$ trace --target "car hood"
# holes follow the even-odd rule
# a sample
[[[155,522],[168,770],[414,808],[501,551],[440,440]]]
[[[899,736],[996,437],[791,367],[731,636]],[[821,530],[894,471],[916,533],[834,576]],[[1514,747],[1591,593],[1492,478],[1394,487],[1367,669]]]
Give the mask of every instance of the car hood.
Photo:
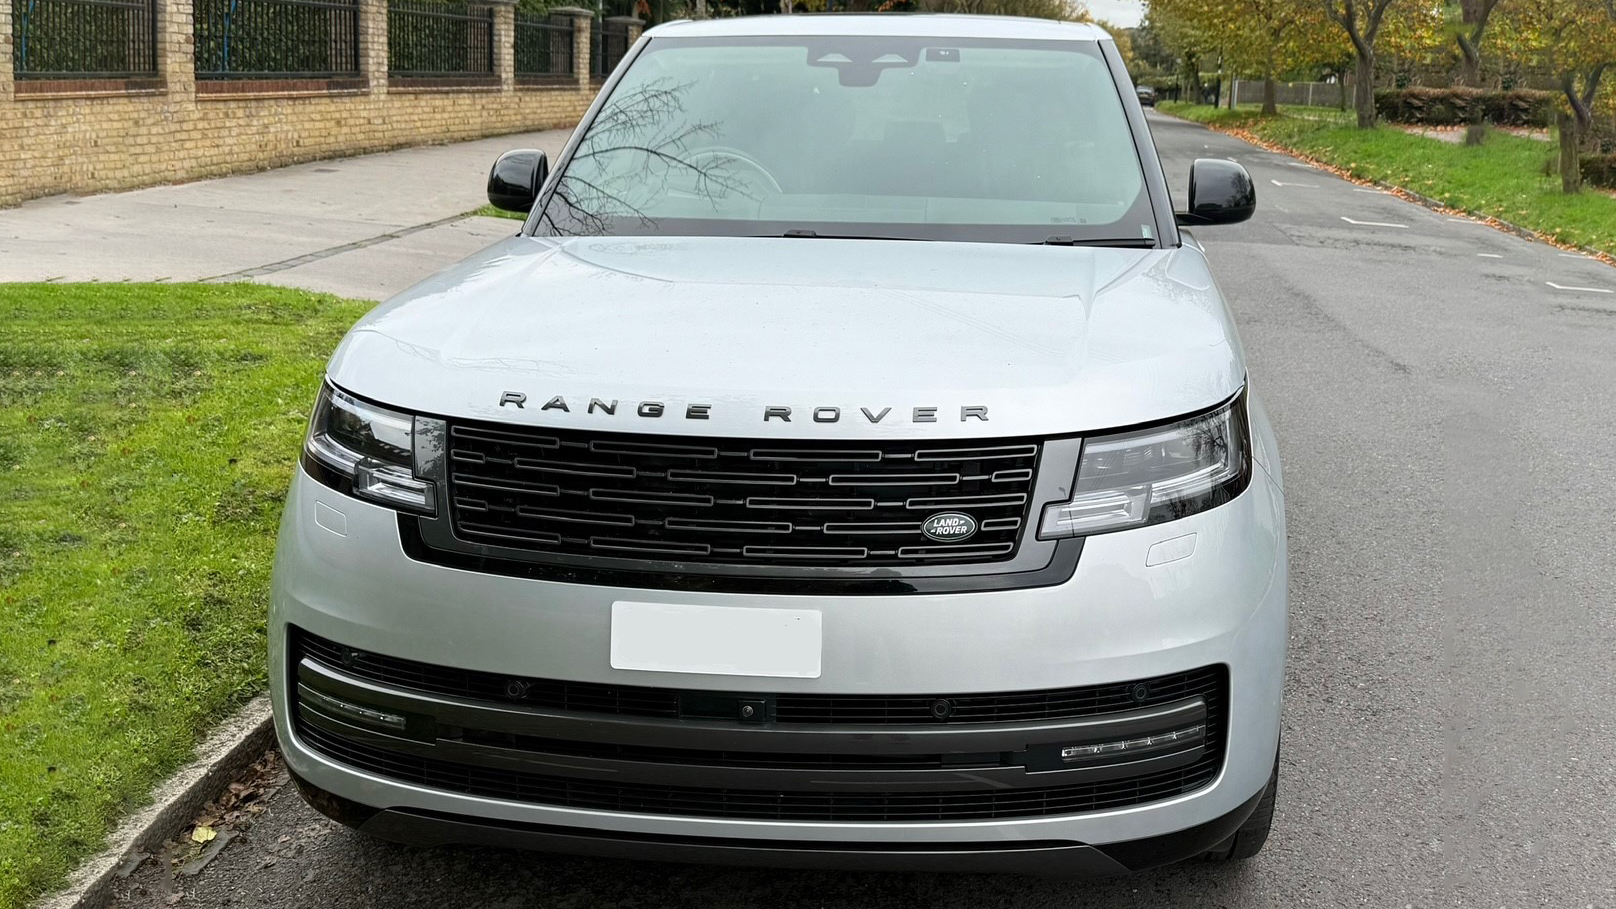
[[[332,382],[356,394],[419,413],[566,427],[651,433],[793,438],[976,438],[1073,433],[1161,420],[1214,405],[1239,391],[1246,370],[1235,330],[1199,249],[1144,250],[927,242],[752,238],[513,238],[461,262],[371,311],[344,339],[328,368]]]

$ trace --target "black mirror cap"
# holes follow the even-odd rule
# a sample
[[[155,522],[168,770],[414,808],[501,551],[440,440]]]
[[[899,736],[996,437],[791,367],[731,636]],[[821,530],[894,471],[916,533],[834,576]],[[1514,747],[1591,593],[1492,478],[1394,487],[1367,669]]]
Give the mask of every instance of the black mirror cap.
[[[1189,211],[1176,213],[1176,222],[1182,226],[1204,226],[1239,223],[1252,218],[1256,208],[1256,190],[1251,177],[1244,167],[1235,162],[1218,159],[1197,159],[1192,166],[1189,191]]]
[[[504,153],[496,161],[489,174],[487,192],[489,201],[494,207],[507,211],[526,213],[531,210],[548,175],[548,161],[544,151],[533,149],[520,149]]]

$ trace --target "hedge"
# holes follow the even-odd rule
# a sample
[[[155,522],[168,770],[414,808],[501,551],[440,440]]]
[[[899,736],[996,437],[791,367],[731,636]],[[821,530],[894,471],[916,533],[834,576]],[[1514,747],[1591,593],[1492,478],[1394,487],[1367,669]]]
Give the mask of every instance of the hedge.
[[[1478,118],[1493,125],[1544,128],[1553,124],[1557,95],[1552,92],[1525,90],[1497,91],[1458,87],[1450,88],[1409,87],[1409,88],[1377,91],[1375,97],[1377,113],[1390,122],[1437,126],[1467,125]]]
[[[1587,184],[1610,189],[1616,189],[1616,154],[1582,156],[1581,162],[1581,171],[1583,179]]]

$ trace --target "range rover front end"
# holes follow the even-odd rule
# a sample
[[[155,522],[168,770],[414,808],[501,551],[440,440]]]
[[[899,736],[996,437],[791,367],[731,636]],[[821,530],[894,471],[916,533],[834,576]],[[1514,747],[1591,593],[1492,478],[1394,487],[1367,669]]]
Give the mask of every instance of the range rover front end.
[[[1112,875],[1197,856],[1247,858],[1267,837],[1277,779],[1287,615],[1283,491],[1275,440],[1202,250],[1179,232],[1141,114],[1110,41],[1088,27],[994,19],[822,17],[685,24],[650,31],[605,89],[554,173],[501,182],[534,210],[522,232],[367,315],[331,358],[285,510],[271,595],[270,672],[278,736],[291,772],[314,807],[373,836],[416,844],[464,842],[614,856],[784,866]],[[968,217],[936,175],[976,153],[1009,102],[1048,78],[1071,79],[1093,131],[1063,145],[1109,176],[1073,178],[1069,200],[1034,159],[972,185]],[[794,113],[883,146],[906,142],[932,170],[848,177],[775,143],[776,129],[703,126],[716,98],[803,91]],[[676,153],[707,168],[698,180],[648,154],[666,129],[683,136]],[[631,148],[658,177],[599,162]],[[892,118],[935,101],[937,128]],[[1192,200],[1190,218],[1238,220]],[[1198,170],[1203,202],[1221,190]]]

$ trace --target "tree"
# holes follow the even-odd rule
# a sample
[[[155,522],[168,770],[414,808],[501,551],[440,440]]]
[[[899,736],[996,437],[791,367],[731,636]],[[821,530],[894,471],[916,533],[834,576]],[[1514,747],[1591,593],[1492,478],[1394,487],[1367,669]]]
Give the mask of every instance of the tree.
[[[1017,16],[1075,21],[1089,21],[1090,17],[1087,7],[1081,0],[915,0],[908,7],[916,10],[930,12]],[[890,2],[874,7],[880,9],[896,9],[900,4]]]
[[[1217,48],[1209,34],[1193,20],[1191,5],[1180,0],[1149,0],[1146,18],[1155,40],[1165,47],[1172,49],[1186,97],[1199,104],[1205,93],[1201,78],[1202,60],[1217,55]]]
[[[1322,0],[1324,10],[1329,19],[1345,30],[1356,54],[1355,79],[1355,104],[1359,129],[1372,129],[1376,124],[1377,117],[1374,99],[1375,69],[1375,46],[1390,9],[1399,0]]]
[[[1509,36],[1504,45],[1525,63],[1552,74],[1570,110],[1559,115],[1560,141],[1559,169],[1564,193],[1575,193],[1581,190],[1580,153],[1594,125],[1594,109],[1605,75],[1616,70],[1616,0],[1512,0],[1502,23]]]
[[[1236,72],[1260,73],[1264,80],[1263,113],[1277,113],[1277,78],[1280,73],[1322,62],[1330,41],[1328,25],[1314,0],[1151,0],[1151,14],[1180,25],[1178,37],[1184,41],[1186,31],[1204,41],[1203,50],[1215,49]]]
[[[1461,52],[1463,67],[1462,77],[1465,85],[1481,89],[1481,55],[1480,48],[1492,15],[1501,0],[1461,0],[1461,27],[1456,34],[1456,40]]]
[[[1131,41],[1137,61],[1143,66],[1159,72],[1169,72],[1175,69],[1178,63],[1178,55],[1164,38],[1158,25],[1148,12],[1139,25],[1133,31]]]

